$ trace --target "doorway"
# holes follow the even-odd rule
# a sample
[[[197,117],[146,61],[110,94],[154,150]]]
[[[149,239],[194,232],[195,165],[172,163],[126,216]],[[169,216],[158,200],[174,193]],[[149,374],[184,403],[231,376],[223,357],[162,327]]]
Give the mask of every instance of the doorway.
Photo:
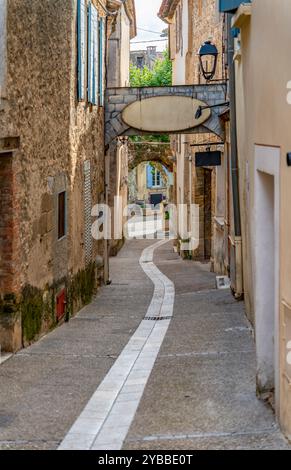
[[[270,392],[275,392],[275,401],[278,397],[279,379],[279,252],[279,177],[280,149],[260,146],[255,146],[255,155],[254,196],[254,218],[253,222],[254,232],[254,242],[255,308],[257,367],[257,385],[259,393]]]

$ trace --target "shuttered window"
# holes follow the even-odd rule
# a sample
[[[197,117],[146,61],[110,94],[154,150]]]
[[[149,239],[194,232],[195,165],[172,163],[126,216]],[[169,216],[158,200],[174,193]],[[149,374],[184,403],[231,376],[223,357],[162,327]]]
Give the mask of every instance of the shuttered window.
[[[152,169],[151,165],[147,165],[147,188],[151,188],[153,184],[152,185],[153,181]]]
[[[78,62],[78,101],[85,101],[85,76],[86,54],[86,15],[87,11],[86,6],[86,0],[78,0],[77,9],[77,32]]]
[[[65,191],[58,194],[58,239],[59,239],[63,238],[66,234],[66,193]]]
[[[90,3],[88,6],[88,102],[94,105],[98,105],[98,88],[99,78],[98,63],[99,59],[98,52],[99,35],[98,30],[98,12],[94,5]]]
[[[104,106],[104,84],[105,76],[104,78],[105,62],[105,23],[104,18],[100,18],[99,25],[99,104],[100,106]]]

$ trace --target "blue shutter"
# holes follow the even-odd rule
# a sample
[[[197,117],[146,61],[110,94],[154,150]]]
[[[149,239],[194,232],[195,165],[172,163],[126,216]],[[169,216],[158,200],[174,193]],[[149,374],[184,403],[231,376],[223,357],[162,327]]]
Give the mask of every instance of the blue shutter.
[[[78,0],[77,11],[77,30],[78,64],[78,100],[81,101],[85,100],[85,54],[86,50],[85,43],[85,36],[86,30],[85,32],[86,18],[86,5],[85,0]]]
[[[104,18],[101,18],[99,24],[99,102],[100,106],[104,106],[104,70],[105,50],[105,46],[104,48],[105,40],[105,29]]]
[[[88,51],[87,72],[87,76],[88,86],[87,90],[88,96],[88,102],[91,103],[92,101],[92,78],[93,56],[93,50],[92,37],[93,39],[92,30],[92,5],[93,4],[89,3],[88,8],[88,35],[87,39],[88,43]]]
[[[98,46],[99,40],[98,29],[99,25],[98,20],[98,12],[96,8],[94,6],[93,15],[93,19],[92,17],[93,22],[92,27],[93,25],[93,35],[94,33],[93,42],[93,62],[94,60],[93,69],[93,96],[92,103],[95,105],[99,104],[98,103],[98,85],[99,81],[98,64],[99,58],[98,54],[99,50]]]
[[[98,12],[96,8],[90,3],[88,7],[88,102],[92,103],[93,105],[97,105],[98,95]]]
[[[148,164],[147,167],[147,188],[152,188],[153,186],[153,179],[152,166]]]
[[[253,1],[251,0],[219,0],[219,11],[222,12],[233,12],[239,7],[241,3],[250,3]]]

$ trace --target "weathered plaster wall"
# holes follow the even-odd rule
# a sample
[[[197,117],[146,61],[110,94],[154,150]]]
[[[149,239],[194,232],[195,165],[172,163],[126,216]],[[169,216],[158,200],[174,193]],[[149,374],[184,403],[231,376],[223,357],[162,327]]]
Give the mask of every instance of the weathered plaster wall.
[[[177,8],[181,10],[182,20],[181,22],[182,26],[182,31],[179,32],[181,37],[180,42],[180,49],[173,52],[172,57],[174,57],[173,68],[173,85],[182,85],[186,83],[185,79],[186,77],[186,66],[185,57],[188,51],[189,44],[188,43],[188,0],[181,0]],[[176,31],[179,27],[179,25],[174,25],[173,35],[175,35]]]
[[[6,79],[7,55],[7,31],[6,27],[7,15],[7,0],[0,0],[0,98],[5,95]]]
[[[291,291],[290,287],[291,267],[291,253],[290,240],[291,236],[290,207],[291,194],[290,171],[286,164],[286,153],[290,151],[291,145],[290,133],[291,107],[287,100],[287,85],[291,79],[290,62],[285,60],[289,55],[291,11],[289,0],[280,0],[280,9],[274,0],[253,0],[252,5],[252,14],[250,20],[245,22],[241,31],[242,58],[237,64],[238,82],[237,90],[239,129],[240,186],[242,206],[246,209],[242,212],[245,239],[244,250],[244,275],[249,309],[254,313],[254,291],[256,284],[254,273],[254,245],[253,210],[255,199],[255,169],[254,165],[255,145],[267,146],[280,148],[280,181],[279,185],[280,203],[279,231],[280,235],[280,281],[279,294],[274,310],[280,309],[280,334],[279,338],[280,370],[279,410],[281,423],[286,434],[291,435],[291,405],[290,372],[288,373],[287,355],[288,351],[287,346],[291,329]],[[270,56],[273,60],[270,68]]]
[[[130,21],[127,15],[124,7],[122,7],[120,12],[121,18],[121,38],[120,61],[120,86],[125,87],[130,86],[129,79],[130,55]]]
[[[72,284],[74,289],[71,313],[76,306],[80,306],[85,298],[89,301],[89,296],[81,295],[80,284],[83,278],[90,285],[86,272],[95,274],[85,260],[86,227],[84,213],[84,163],[89,161],[91,165],[91,195],[92,205],[104,200],[104,132],[103,108],[77,102],[77,53],[76,46],[77,2],[26,0],[9,0],[7,15],[7,104],[0,122],[0,138],[20,137],[20,148],[12,154],[12,171],[16,189],[13,195],[13,215],[14,233],[12,258],[13,282],[12,290],[20,300],[25,288],[29,286],[46,296],[54,296],[64,287]],[[62,191],[67,191],[67,233],[63,239],[58,240],[57,232],[58,194]],[[91,263],[95,261],[97,254],[102,254],[103,245],[93,241]],[[50,326],[49,322],[40,326],[38,333]],[[105,14],[95,1],[100,13]]]

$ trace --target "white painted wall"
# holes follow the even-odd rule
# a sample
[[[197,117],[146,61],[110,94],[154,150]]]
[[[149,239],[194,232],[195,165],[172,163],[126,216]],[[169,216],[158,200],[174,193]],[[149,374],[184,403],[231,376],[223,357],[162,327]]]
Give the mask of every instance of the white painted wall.
[[[7,0],[0,0],[0,98],[5,95],[6,81],[7,59],[7,31],[6,27],[7,15]]]
[[[121,43],[120,60],[120,86],[125,87],[129,86],[129,79],[130,57],[130,21],[126,13],[124,5],[121,10],[121,38],[120,45]]]
[[[182,0],[181,5],[182,3],[182,47],[180,51],[176,53],[175,58],[173,64],[173,85],[184,85],[186,78],[186,57],[188,49],[188,0]]]
[[[280,206],[279,204],[280,148],[271,147],[255,146],[255,168],[254,191],[255,201],[253,213],[254,240],[255,292],[256,332],[257,364],[257,379],[260,390],[269,390],[275,386],[277,402],[279,395],[279,310],[278,306],[279,292],[279,215]]]

